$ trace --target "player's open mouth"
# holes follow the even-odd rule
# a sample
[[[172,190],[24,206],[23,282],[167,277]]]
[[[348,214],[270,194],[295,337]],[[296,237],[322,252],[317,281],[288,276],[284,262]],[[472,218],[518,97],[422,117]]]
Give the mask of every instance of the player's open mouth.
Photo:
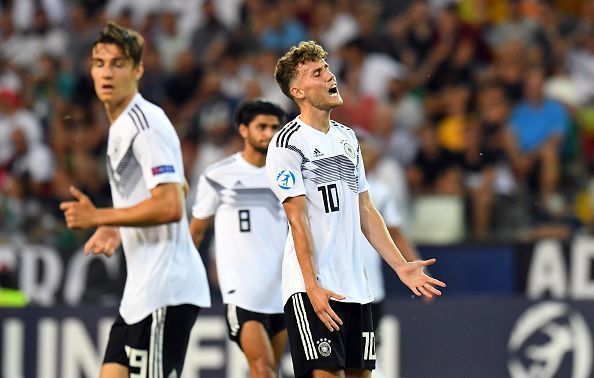
[[[329,90],[329,92],[332,97],[337,96],[338,96],[338,91],[337,86],[332,86]]]

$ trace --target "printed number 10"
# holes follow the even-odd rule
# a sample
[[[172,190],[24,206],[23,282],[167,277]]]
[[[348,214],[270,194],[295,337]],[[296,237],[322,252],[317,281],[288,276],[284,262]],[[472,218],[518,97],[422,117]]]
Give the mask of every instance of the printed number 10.
[[[339,210],[339,199],[336,184],[328,184],[330,185],[318,187],[318,191],[322,192],[323,199],[325,211],[327,213],[331,212],[335,212]]]

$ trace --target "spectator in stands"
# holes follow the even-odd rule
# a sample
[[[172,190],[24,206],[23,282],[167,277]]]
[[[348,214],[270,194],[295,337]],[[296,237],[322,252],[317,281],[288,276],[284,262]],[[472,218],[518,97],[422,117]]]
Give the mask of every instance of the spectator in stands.
[[[294,16],[291,11],[290,0],[280,0],[268,4],[264,17],[266,17],[267,25],[263,31],[260,40],[261,45],[266,49],[279,53],[284,51],[291,46],[296,44],[303,40],[307,39],[307,32],[303,26]]]
[[[459,196],[463,193],[461,182],[461,176],[458,164],[459,160],[456,154],[440,146],[438,140],[436,131],[433,125],[427,124],[420,128],[418,135],[420,144],[419,149],[416,156],[412,162],[406,169],[406,176],[414,195],[433,194],[442,194]]]
[[[514,107],[510,119],[511,130],[513,135],[513,144],[511,150],[512,165],[516,174],[522,180],[526,180],[529,188],[537,197],[537,201],[546,206],[547,202],[558,189],[559,175],[559,155],[561,144],[569,126],[570,118],[564,107],[556,101],[544,97],[543,92],[544,70],[540,67],[532,67],[525,73],[524,90],[524,99]]]
[[[190,47],[190,41],[188,37],[180,32],[177,22],[177,15],[173,9],[167,9],[160,14],[160,28],[157,29],[154,40],[155,49],[158,53],[162,67],[165,73],[170,73],[174,71],[179,55]]]
[[[204,0],[202,4],[202,10],[204,21],[202,25],[192,33],[190,46],[197,62],[214,64],[220,56],[225,50],[231,36],[230,32],[217,16],[213,0]]]
[[[464,124],[463,129],[464,136],[463,143],[463,148],[460,154],[460,166],[463,183],[470,207],[470,223],[473,237],[478,240],[484,240],[489,235],[493,203],[493,193],[496,168],[496,157],[486,145],[485,131],[477,121],[476,119],[467,119]]]

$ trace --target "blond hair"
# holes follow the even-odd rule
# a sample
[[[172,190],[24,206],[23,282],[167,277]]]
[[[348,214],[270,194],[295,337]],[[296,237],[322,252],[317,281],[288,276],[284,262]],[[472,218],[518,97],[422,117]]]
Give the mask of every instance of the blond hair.
[[[297,75],[297,69],[299,65],[309,61],[318,61],[326,58],[328,54],[321,46],[314,41],[301,41],[298,46],[294,46],[282,57],[277,62],[275,70],[275,78],[282,92],[289,98],[293,100],[294,99],[290,92],[290,83]]]

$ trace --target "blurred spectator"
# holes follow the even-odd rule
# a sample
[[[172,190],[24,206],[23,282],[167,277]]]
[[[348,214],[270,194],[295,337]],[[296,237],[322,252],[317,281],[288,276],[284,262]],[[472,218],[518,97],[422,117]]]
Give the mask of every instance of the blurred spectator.
[[[177,22],[177,14],[172,10],[168,9],[161,13],[160,18],[160,27],[156,32],[154,39],[155,48],[159,55],[161,65],[162,65],[164,72],[169,73],[173,72],[177,61],[180,54],[189,48],[190,44],[188,37],[180,32]]]
[[[361,68],[354,66],[345,66],[341,71],[339,81],[340,85],[339,89],[344,102],[343,105],[333,110],[332,115],[335,120],[344,124],[349,124],[356,128],[360,128],[368,132],[374,131],[375,127],[373,123],[377,100],[371,95],[360,92],[360,80]]]
[[[307,32],[298,20],[294,16],[292,12],[291,0],[279,0],[274,2],[269,3],[263,15],[266,21],[266,26],[262,32],[260,40],[261,45],[266,49],[274,51],[278,53],[283,52],[292,46],[298,44],[299,42],[307,39]]]
[[[463,128],[464,137],[463,142],[463,149],[460,154],[460,163],[462,179],[470,204],[470,221],[473,237],[478,240],[484,240],[489,235],[494,197],[494,185],[496,169],[496,156],[486,145],[485,131],[475,119],[465,121]]]
[[[440,145],[453,152],[461,152],[465,147],[466,140],[465,135],[466,122],[469,115],[468,113],[471,94],[470,88],[463,84],[458,85],[451,85],[442,89],[441,94],[444,107],[444,117],[437,123],[437,129]]]
[[[34,145],[43,141],[43,131],[38,120],[32,111],[24,107],[21,101],[19,94],[9,90],[2,90],[0,93],[0,165],[5,164],[14,157],[15,149],[11,141],[11,137],[15,129],[21,129],[26,137],[28,145]]]
[[[92,13],[85,7],[84,2],[72,4],[69,12],[68,25],[69,38],[67,50],[69,54],[63,58],[69,61],[68,64],[77,74],[81,73],[88,74],[85,70],[84,62],[88,55],[97,33],[97,25],[93,22]]]
[[[344,43],[354,38],[358,35],[358,26],[354,16],[344,9],[339,8],[334,1],[329,0],[317,1],[312,14],[312,18],[310,27],[311,37],[320,42],[328,52],[332,53],[337,51]]]
[[[33,227],[27,223],[56,211],[45,204],[65,196],[70,183],[81,187],[97,200],[103,199],[106,183],[101,150],[105,149],[106,122],[97,105],[89,75],[89,50],[98,27],[110,18],[141,29],[147,41],[141,87],[146,97],[164,108],[181,136],[189,181],[196,177],[205,165],[237,149],[234,133],[229,133],[229,119],[234,103],[263,96],[281,104],[288,113],[294,112],[296,105],[281,93],[273,78],[278,52],[304,39],[318,39],[330,53],[328,61],[340,74],[344,106],[333,111],[333,118],[353,121],[380,141],[382,150],[377,173],[395,189],[404,184],[416,194],[453,194],[459,205],[465,195],[469,207],[465,221],[473,238],[484,238],[485,232],[497,234],[502,222],[515,230],[536,228],[542,218],[544,225],[571,218],[570,209],[583,196],[594,169],[594,93],[590,84],[594,79],[594,1],[474,0],[410,0],[404,1],[368,0],[153,0],[143,1],[121,0],[15,0],[1,2],[0,23],[0,207],[15,222],[0,224],[0,238],[8,233],[22,237]],[[55,169],[45,199],[29,193],[21,178],[31,176],[26,163],[32,147],[46,144],[40,151],[54,157]],[[564,203],[562,213],[543,214],[543,203],[554,210],[557,203]],[[536,208],[531,208],[523,194],[536,194]],[[523,215],[507,223],[510,208]],[[577,135],[570,126],[573,116],[580,126]],[[397,172],[406,166],[406,181]]]
[[[25,197],[31,196],[46,199],[50,197],[51,193],[51,187],[50,187],[54,172],[54,164],[52,152],[46,145],[40,142],[29,142],[25,133],[20,127],[14,127],[10,138],[14,151],[13,156],[9,164],[9,173],[13,180],[19,181]]]
[[[507,3],[508,15],[506,20],[496,25],[486,32],[487,39],[491,45],[496,47],[506,43],[512,40],[519,40],[525,45],[529,45],[535,41],[538,25],[534,19],[527,18],[522,12],[521,6],[522,0],[509,0]]]
[[[512,111],[510,122],[515,142],[512,152],[512,162],[515,172],[522,180],[526,180],[530,188],[544,206],[554,193],[558,190],[559,174],[559,153],[562,141],[567,132],[569,125],[569,116],[563,106],[557,102],[543,96],[543,89],[544,73],[542,68],[535,67],[528,70],[525,75],[524,90],[524,98]]]
[[[161,104],[167,101],[165,86],[165,74],[162,69],[160,57],[154,49],[150,46],[146,46],[144,51],[143,62],[144,71],[142,79],[139,85],[139,91],[143,92],[143,97],[149,101]]]
[[[62,24],[65,20],[66,10],[65,5],[63,0],[20,0],[16,1],[11,1],[11,7],[1,12],[11,14],[14,23],[18,30],[24,31],[32,29],[37,9],[42,10],[46,15],[47,13],[49,23],[54,26]]]
[[[345,69],[354,70],[359,70],[359,90],[362,95],[372,96],[380,100],[387,100],[388,84],[392,79],[401,79],[405,74],[405,69],[403,65],[393,59],[387,54],[371,52],[365,51],[365,42],[361,39],[357,38],[346,43],[341,50],[341,55]]]
[[[419,150],[416,156],[412,162],[406,169],[406,175],[414,195],[431,194],[443,194],[460,196],[463,193],[461,180],[461,173],[459,167],[459,160],[456,154],[440,146],[435,128],[431,125],[425,125],[418,131],[419,141]]]
[[[45,53],[58,58],[62,57],[66,51],[68,40],[68,36],[63,29],[50,24],[45,10],[41,8],[36,8],[33,17],[33,21],[31,29],[19,37],[19,48],[14,50],[12,55],[4,57],[9,59],[18,66],[26,70],[33,70],[38,58]]]
[[[164,105],[166,112],[173,117],[172,122],[176,124],[176,118],[179,118],[178,112],[187,104],[199,87],[200,81],[202,77],[202,68],[194,58],[193,53],[189,51],[185,51],[180,54],[174,71],[171,75],[167,76],[164,83],[167,101]]]
[[[386,106],[393,115],[393,120],[391,124],[385,124],[386,128],[381,128],[375,125],[374,129],[376,134],[384,140],[386,152],[404,166],[408,165],[414,157],[418,148],[418,142],[416,134],[418,130],[424,122],[426,115],[418,97],[412,94],[405,80],[393,79],[388,82],[388,101],[380,106]]]
[[[202,12],[204,19],[203,24],[194,31],[191,37],[191,41],[190,45],[196,61],[203,63],[214,63],[225,50],[231,36],[230,32],[227,28],[220,20],[215,10],[214,1],[210,0],[204,0],[202,4]]]
[[[193,135],[208,136],[208,140],[216,145],[221,146],[225,144],[229,138],[231,132],[232,118],[236,103],[222,92],[220,75],[215,70],[210,70],[203,76],[199,94],[201,101],[192,119],[189,132]]]
[[[584,42],[568,52],[567,57],[567,62],[570,76],[572,80],[573,88],[579,104],[585,104],[591,101],[594,96],[594,90],[591,84],[594,79],[594,23],[590,30],[584,37]]]

